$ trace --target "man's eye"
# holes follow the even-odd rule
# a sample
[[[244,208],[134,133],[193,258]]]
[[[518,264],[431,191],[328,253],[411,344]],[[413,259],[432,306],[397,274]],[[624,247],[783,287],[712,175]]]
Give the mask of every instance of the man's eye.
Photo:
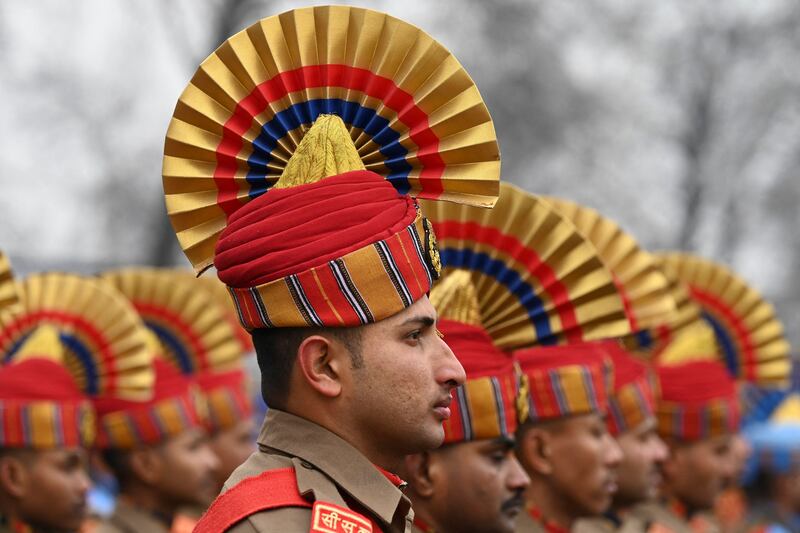
[[[408,337],[409,338],[413,340],[418,340],[421,338],[422,332],[418,330],[415,330],[415,331],[409,334]]]

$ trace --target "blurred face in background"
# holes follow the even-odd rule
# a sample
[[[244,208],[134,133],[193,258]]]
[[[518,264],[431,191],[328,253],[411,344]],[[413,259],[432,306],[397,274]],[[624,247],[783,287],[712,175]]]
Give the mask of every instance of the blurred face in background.
[[[698,441],[670,443],[670,456],[665,462],[663,468],[665,490],[667,494],[677,499],[692,511],[712,509],[716,499],[725,487],[726,482],[733,477],[733,467],[735,462],[731,460],[731,456],[734,438],[732,434]]]
[[[598,516],[609,508],[617,488],[617,469],[622,458],[622,452],[616,441],[609,433],[604,419],[601,415],[592,413],[534,425],[520,431],[518,454],[535,483],[540,479],[572,518]]]
[[[618,467],[618,490],[614,497],[614,507],[622,508],[630,506],[642,501],[653,499],[657,496],[662,479],[661,468],[668,455],[668,449],[666,445],[657,434],[655,419],[651,417],[643,422],[637,427],[623,433],[617,437],[617,441],[622,451],[623,458]]]
[[[256,450],[253,436],[255,425],[252,419],[243,419],[232,427],[217,432],[212,435],[209,442],[211,449],[217,457],[218,465],[215,475],[217,491],[221,490],[224,483],[237,467],[241,465]]]
[[[741,479],[748,460],[752,452],[752,448],[749,442],[742,436],[738,434],[732,437],[730,459],[731,463],[730,468],[730,476],[725,482],[725,487],[734,487],[739,485]]]
[[[171,438],[157,449],[160,455],[158,475],[154,484],[161,496],[172,503],[175,508],[186,505],[208,505],[217,496],[216,473],[219,468],[219,461],[211,449],[205,432],[198,429],[193,429]]]
[[[0,497],[11,503],[13,516],[25,522],[36,530],[59,532],[77,531],[86,517],[87,511],[87,494],[90,487],[90,481],[86,471],[87,459],[86,452],[79,448],[40,451],[28,450],[0,450]]]

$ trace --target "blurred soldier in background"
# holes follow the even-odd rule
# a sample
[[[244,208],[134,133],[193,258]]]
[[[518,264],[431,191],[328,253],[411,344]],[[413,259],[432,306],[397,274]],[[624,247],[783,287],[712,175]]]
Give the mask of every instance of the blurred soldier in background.
[[[617,490],[617,469],[622,459],[620,447],[609,433],[605,420],[613,370],[601,344],[585,344],[524,350],[516,353],[526,380],[530,413],[517,432],[517,452],[521,462],[531,477],[531,485],[526,494],[527,512],[522,514],[517,526],[519,532],[545,532],[568,531],[578,519],[599,516],[608,509]]]
[[[514,436],[517,425],[516,399],[517,383],[511,356],[497,348],[481,323],[481,308],[468,271],[454,270],[431,291],[430,298],[439,315],[438,328],[466,371],[467,381],[457,392],[451,418],[444,423],[445,437],[443,446],[437,450],[411,455],[406,458],[405,471],[409,484],[407,491],[415,513],[414,530],[425,533],[514,533],[516,517],[524,509],[523,493],[530,481],[514,454]]]
[[[614,435],[622,451],[622,458],[617,471],[618,487],[611,506],[601,518],[580,521],[573,530],[584,533],[614,531],[634,533],[646,531],[646,526],[631,510],[635,505],[658,497],[661,480],[661,467],[667,456],[667,447],[658,435],[655,416],[656,384],[649,368],[642,362],[635,359],[615,342],[609,342],[604,345],[614,365],[614,392],[610,398],[606,421],[610,433]]]

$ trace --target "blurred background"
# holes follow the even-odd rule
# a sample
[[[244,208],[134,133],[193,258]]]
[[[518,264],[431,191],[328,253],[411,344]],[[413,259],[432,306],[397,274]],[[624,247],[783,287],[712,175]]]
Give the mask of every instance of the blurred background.
[[[577,2],[518,0],[406,0],[399,2],[362,0],[358,5],[385,11],[416,24],[445,44],[463,63],[477,83],[494,117],[503,156],[503,178],[535,192],[567,197],[596,208],[617,221],[649,249],[678,249],[696,252],[729,265],[774,302],[795,346],[800,346],[800,146],[800,5],[796,0],[584,0]],[[160,177],[163,140],[176,100],[200,62],[226,38],[259,19],[309,2],[254,0],[80,0],[2,0],[0,9],[0,244],[19,273],[55,269],[89,272],[123,264],[186,265],[165,214]]]

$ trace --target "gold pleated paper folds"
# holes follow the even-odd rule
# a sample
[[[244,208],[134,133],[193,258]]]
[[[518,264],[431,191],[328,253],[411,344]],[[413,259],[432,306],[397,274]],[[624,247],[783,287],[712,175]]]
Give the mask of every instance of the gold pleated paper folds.
[[[784,335],[784,331],[772,305],[742,279],[725,267],[712,261],[685,253],[665,253],[660,255],[665,269],[687,286],[691,298],[700,306],[702,316],[713,328],[720,354],[731,371],[738,379],[764,386],[783,386],[787,384],[791,373],[790,347]]]
[[[129,268],[104,273],[102,277],[127,297],[141,316],[148,328],[155,333],[161,343],[164,356],[185,374],[194,374],[202,372],[231,370],[239,367],[242,351],[230,322],[226,319],[223,309],[207,290],[198,290],[198,285],[183,272],[168,269],[146,268]]]
[[[513,349],[535,345],[585,341],[622,336],[631,332],[624,305],[610,272],[593,246],[564,215],[557,212],[550,203],[503,182],[499,201],[492,210],[438,202],[423,202],[423,210],[432,222],[438,239],[444,278],[454,269],[470,270],[480,301],[484,326],[500,348]]]
[[[636,240],[613,221],[603,216],[594,209],[563,199],[546,197],[557,211],[567,217],[586,238],[592,243],[600,257],[612,273],[626,307],[626,311],[632,331],[638,331],[666,323],[676,310],[675,302],[669,290],[668,282],[651,255],[640,247]]]
[[[40,326],[51,326],[56,329],[65,348],[64,362],[81,389],[91,396],[115,397],[134,400],[147,399],[151,394],[154,377],[151,365],[151,355],[146,348],[144,324],[128,301],[112,287],[97,279],[62,273],[33,274],[17,284],[20,301],[19,309],[0,311],[0,353],[13,360],[19,347],[30,334]]]
[[[388,15],[366,9],[341,6],[324,6],[298,9],[264,19],[228,39],[203,62],[180,97],[166,136],[163,177],[167,209],[182,248],[198,272],[212,264],[215,243],[229,216],[241,206],[267,191],[277,180],[306,131],[320,114],[337,114],[344,122],[366,169],[385,176],[401,193],[491,207],[497,198],[500,163],[496,136],[491,118],[473,81],[452,54],[422,30]]]
[[[19,296],[17,287],[8,257],[4,253],[0,252],[0,310],[19,307]]]

